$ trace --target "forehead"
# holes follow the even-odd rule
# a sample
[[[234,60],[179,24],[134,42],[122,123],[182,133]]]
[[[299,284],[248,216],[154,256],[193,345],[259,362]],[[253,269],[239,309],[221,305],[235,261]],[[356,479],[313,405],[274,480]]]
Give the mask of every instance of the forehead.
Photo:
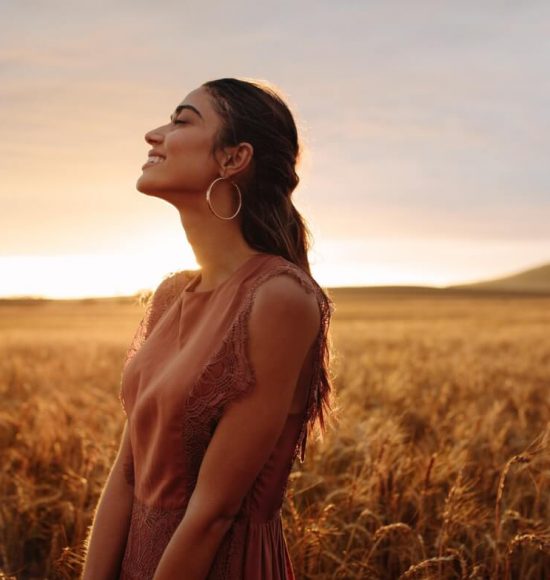
[[[217,122],[217,115],[212,105],[211,98],[206,89],[202,87],[200,87],[190,92],[176,107],[175,110],[181,107],[185,110],[189,110],[184,107],[189,106],[195,108],[200,114],[204,123],[207,124],[211,124]],[[199,117],[195,112],[190,111],[190,114]]]

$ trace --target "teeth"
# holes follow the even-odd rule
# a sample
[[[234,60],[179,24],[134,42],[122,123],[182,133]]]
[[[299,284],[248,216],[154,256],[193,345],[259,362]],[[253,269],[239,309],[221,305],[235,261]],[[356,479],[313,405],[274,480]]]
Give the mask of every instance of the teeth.
[[[159,156],[151,156],[148,158],[148,162],[153,164],[158,163],[164,160],[165,159]]]

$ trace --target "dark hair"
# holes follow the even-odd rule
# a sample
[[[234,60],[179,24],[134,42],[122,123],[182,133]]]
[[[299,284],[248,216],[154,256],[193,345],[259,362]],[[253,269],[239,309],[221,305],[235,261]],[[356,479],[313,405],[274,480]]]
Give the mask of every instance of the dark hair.
[[[289,108],[272,83],[257,80],[230,78],[223,78],[203,83],[213,101],[214,108],[222,120],[222,126],[214,140],[212,154],[221,148],[244,142],[250,143],[254,150],[250,173],[244,178],[235,178],[242,192],[241,224],[243,236],[249,245],[258,251],[279,255],[298,266],[311,277],[311,272],[308,257],[312,235],[305,221],[292,202],[291,196],[300,179],[295,169],[301,153],[296,124]],[[318,402],[318,417],[322,432],[325,432],[325,415],[332,410],[332,389],[330,372],[331,342],[328,335],[328,324],[335,305],[328,293],[312,279],[320,291],[323,301],[322,321],[324,333],[324,349],[320,371]]]

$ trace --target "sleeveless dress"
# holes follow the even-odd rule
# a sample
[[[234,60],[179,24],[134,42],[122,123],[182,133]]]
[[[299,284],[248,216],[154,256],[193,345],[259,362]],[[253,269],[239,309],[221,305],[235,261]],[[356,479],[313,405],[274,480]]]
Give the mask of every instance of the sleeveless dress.
[[[304,462],[307,435],[326,402],[330,387],[320,380],[320,364],[326,344],[329,322],[334,306],[314,279],[298,266],[278,255],[258,253],[249,258],[221,284],[209,291],[192,291],[200,280],[200,270],[185,270],[168,274],[153,293],[127,353],[121,376],[119,399],[128,420],[129,451],[123,459],[125,479],[134,489],[132,514],[119,580],[147,580],[152,578],[163,553],[184,514],[195,485],[202,460],[217,424],[227,405],[254,388],[254,371],[247,358],[247,324],[256,291],[266,280],[279,275],[291,276],[308,293],[316,293],[321,315],[320,329],[301,372],[308,372],[307,402],[302,412],[288,414],[283,430],[270,456],[247,493],[237,516],[219,546],[208,575],[208,580],[294,580],[295,576],[282,526],[281,511],[289,475],[297,455]]]

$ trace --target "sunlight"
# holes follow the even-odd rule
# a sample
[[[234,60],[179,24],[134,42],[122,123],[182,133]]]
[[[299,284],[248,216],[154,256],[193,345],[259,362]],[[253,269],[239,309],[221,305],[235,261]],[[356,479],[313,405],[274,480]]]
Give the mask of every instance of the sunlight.
[[[2,273],[0,285],[0,295],[7,297],[37,297],[61,299],[92,297],[124,296],[131,295],[138,291],[155,287],[169,271],[197,268],[192,254],[185,262],[176,255],[165,252],[151,252],[129,255],[80,255],[58,256],[17,256],[0,258],[0,269]]]

